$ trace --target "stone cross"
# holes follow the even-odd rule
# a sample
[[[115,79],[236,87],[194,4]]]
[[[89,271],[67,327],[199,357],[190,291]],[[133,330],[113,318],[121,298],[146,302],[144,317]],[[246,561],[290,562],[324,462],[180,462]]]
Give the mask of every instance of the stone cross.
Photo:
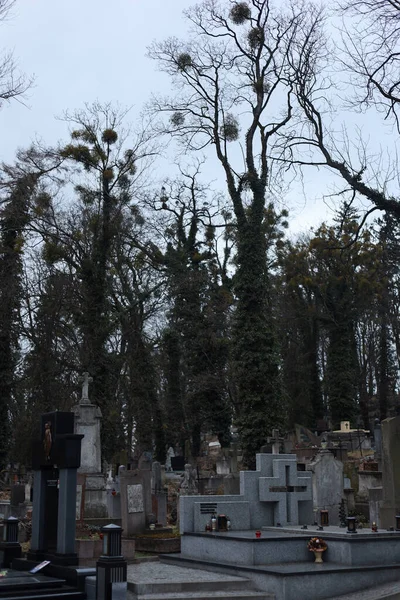
[[[90,376],[88,372],[84,372],[82,376],[79,377],[79,382],[82,383],[82,395],[81,399],[80,404],[90,404],[89,396],[88,392],[89,388],[89,383],[93,383],[93,378]]]
[[[272,454],[279,454],[280,450],[280,445],[283,440],[283,438],[279,437],[279,430],[277,429],[273,429],[272,432],[272,436],[267,437],[267,442],[272,444]]]
[[[288,524],[297,525],[299,522],[299,503],[305,502],[309,501],[312,509],[311,473],[301,472],[297,472],[297,466],[295,455],[280,455],[273,459],[271,455],[259,455],[260,461],[258,467],[261,471],[261,476],[259,479],[259,501],[273,504],[274,508],[275,522],[279,522],[283,525]],[[268,461],[263,458],[272,460],[272,476],[263,476],[262,471],[265,471]]]

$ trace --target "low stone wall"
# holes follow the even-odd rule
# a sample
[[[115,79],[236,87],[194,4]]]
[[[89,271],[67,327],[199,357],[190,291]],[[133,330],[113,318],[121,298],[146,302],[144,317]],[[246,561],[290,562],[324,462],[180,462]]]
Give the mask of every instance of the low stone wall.
[[[135,538],[135,546],[137,551],[148,552],[156,554],[179,553],[181,550],[181,537],[165,538],[157,538],[149,536],[139,536]]]
[[[81,566],[94,566],[102,553],[103,544],[103,540],[94,540],[87,539],[83,540],[76,540],[75,545],[76,552],[79,558],[79,562]],[[135,539],[122,539],[122,555],[127,562],[132,562],[135,557]]]

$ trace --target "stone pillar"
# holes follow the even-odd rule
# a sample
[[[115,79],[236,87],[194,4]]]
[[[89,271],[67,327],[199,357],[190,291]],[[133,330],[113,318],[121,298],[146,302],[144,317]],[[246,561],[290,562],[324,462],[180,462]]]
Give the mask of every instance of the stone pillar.
[[[85,435],[82,441],[81,460],[81,466],[78,472],[86,474],[96,474],[101,473],[101,452],[100,429],[100,423],[102,415],[100,408],[93,404],[79,404],[72,409],[75,414],[75,433]]]
[[[45,505],[46,483],[46,478],[44,470],[35,470],[33,474],[33,488],[34,492],[33,497],[32,522],[31,552],[39,552],[44,550],[44,529],[43,524],[45,521]]]
[[[59,489],[58,512],[58,524],[57,547],[57,553],[66,555],[75,553],[76,510],[77,470],[72,468],[66,468],[59,471],[59,478],[60,484]]]

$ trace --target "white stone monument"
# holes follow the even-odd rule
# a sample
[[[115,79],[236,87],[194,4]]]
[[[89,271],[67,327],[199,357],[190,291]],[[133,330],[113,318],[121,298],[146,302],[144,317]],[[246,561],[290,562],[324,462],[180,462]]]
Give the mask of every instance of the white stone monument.
[[[89,398],[89,385],[93,380],[86,371],[80,379],[82,386],[82,396],[79,404],[73,407],[72,411],[75,413],[75,433],[84,435],[81,446],[81,465],[77,472],[83,475],[84,496],[85,500],[84,516],[88,518],[105,518],[108,516],[107,505],[107,497],[105,481],[101,466],[101,453],[100,424],[102,415],[99,407],[91,402]]]

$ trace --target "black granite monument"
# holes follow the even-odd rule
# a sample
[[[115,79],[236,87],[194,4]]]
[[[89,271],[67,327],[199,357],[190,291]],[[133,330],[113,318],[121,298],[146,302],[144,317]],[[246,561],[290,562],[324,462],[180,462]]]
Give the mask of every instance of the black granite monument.
[[[37,561],[50,560],[53,564],[68,565],[78,565],[78,559],[75,548],[76,501],[77,471],[80,465],[81,440],[83,435],[74,434],[74,414],[67,412],[53,412],[42,415],[41,426],[41,439],[33,442],[32,462],[34,474],[33,494],[32,531],[31,549],[28,555],[28,559]]]

